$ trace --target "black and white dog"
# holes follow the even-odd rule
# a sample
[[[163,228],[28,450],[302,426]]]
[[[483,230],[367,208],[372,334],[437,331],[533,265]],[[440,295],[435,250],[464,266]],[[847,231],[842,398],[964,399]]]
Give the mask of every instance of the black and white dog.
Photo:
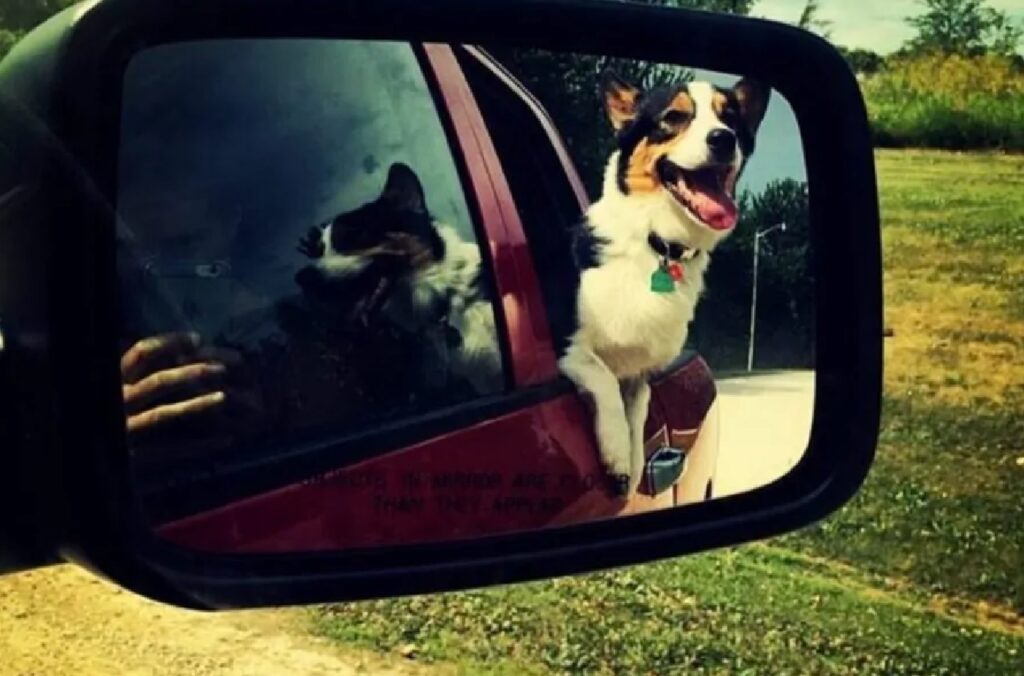
[[[603,85],[606,112],[617,134],[617,149],[609,159],[601,198],[592,204],[572,234],[572,251],[564,252],[555,287],[565,300],[548,307],[562,372],[595,401],[596,435],[602,460],[618,491],[630,496],[638,487],[645,463],[643,434],[650,398],[647,376],[668,365],[681,352],[701,291],[711,249],[732,231],[738,220],[735,192],[736,181],[754,149],[754,136],[768,106],[769,89],[746,79],[727,91],[701,81],[642,92],[609,73]],[[478,248],[429,216],[420,180],[407,165],[393,164],[380,197],[309,232],[298,248],[314,262],[299,272],[296,280],[309,295],[359,298],[354,313],[365,321],[381,311],[406,329],[430,335],[429,327],[443,326],[450,345],[450,369],[472,381],[501,372],[491,296],[486,291]]]
[[[312,228],[299,243],[299,251],[313,261],[297,273],[296,281],[308,296],[336,303],[350,301],[349,318],[367,324],[383,314],[396,325],[426,343],[433,359],[442,361],[441,368],[467,381],[479,394],[492,393],[501,385],[500,355],[489,288],[481,271],[481,258],[477,244],[463,240],[451,226],[438,223],[429,215],[423,189],[417,175],[406,164],[396,163],[391,166],[381,196],[355,210],[341,214],[321,226]]]
[[[602,195],[588,210],[576,234],[574,250],[579,283],[576,295],[575,330],[564,338],[559,368],[594,401],[596,434],[603,463],[621,491],[630,496],[640,484],[644,465],[644,429],[650,400],[649,375],[667,366],[681,352],[702,288],[710,251],[732,231],[738,220],[735,192],[736,181],[754,149],[755,133],[766,112],[770,90],[746,78],[727,91],[702,81],[656,88],[644,93],[609,72],[602,83],[606,112],[617,134],[617,149],[608,160]]]

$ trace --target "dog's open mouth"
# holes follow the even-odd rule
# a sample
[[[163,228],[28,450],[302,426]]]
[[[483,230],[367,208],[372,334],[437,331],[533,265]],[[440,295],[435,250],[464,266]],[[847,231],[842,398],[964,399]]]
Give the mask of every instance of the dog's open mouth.
[[[378,270],[363,271],[353,276],[335,277],[314,265],[310,265],[299,270],[295,277],[295,281],[305,294],[314,301],[328,303],[340,311],[352,322],[359,321],[366,327],[378,316],[389,299],[395,287],[396,279]]]
[[[676,201],[698,221],[715,230],[729,230],[736,225],[738,218],[738,210],[733,197],[737,171],[730,165],[713,165],[694,170],[686,170],[663,157],[658,161],[657,168],[659,179]]]

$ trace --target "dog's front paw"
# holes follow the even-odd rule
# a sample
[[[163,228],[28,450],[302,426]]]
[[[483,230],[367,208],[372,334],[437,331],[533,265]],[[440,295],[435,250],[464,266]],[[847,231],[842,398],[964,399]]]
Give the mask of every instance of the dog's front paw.
[[[632,495],[638,492],[641,483],[643,479],[646,463],[646,461],[642,439],[641,442],[633,447],[630,460],[630,480],[627,494]]]
[[[639,483],[640,472],[634,470],[628,434],[618,435],[609,434],[603,437],[601,446],[602,454],[602,459],[608,482],[609,492],[613,495],[619,497],[629,497],[634,493]]]
[[[299,241],[297,247],[297,251],[307,257],[313,259],[321,258],[325,255],[326,249],[323,239],[323,230],[318,227],[312,227],[307,232]]]
[[[641,482],[643,478],[643,468],[641,467],[640,469],[632,471],[629,477],[629,482],[627,488],[627,496],[631,497],[638,494]]]
[[[637,467],[629,467],[627,471],[623,468],[606,464],[605,468],[606,472],[607,486],[609,491],[613,496],[618,497],[630,498],[638,492],[643,476],[643,466]]]
[[[630,493],[630,485],[631,483],[629,474],[606,474],[606,483],[608,491],[613,497],[629,498]]]

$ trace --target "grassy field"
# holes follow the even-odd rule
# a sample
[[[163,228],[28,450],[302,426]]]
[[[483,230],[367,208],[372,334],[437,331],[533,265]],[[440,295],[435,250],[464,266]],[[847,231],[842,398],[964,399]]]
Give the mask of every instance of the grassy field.
[[[862,492],[837,515],[804,531],[765,543],[607,573],[472,592],[319,608],[312,615],[313,630],[345,643],[403,652],[448,672],[494,674],[526,673],[1017,674],[1024,672],[1024,223],[1024,157],[915,151],[880,151],[878,157],[884,227],[887,321],[896,334],[886,342],[886,408],[878,459]]]
[[[415,650],[421,658],[458,663],[464,672],[476,674],[549,673],[617,674],[718,673],[774,674],[840,672],[863,674],[1017,673],[1024,656],[1024,635],[989,629],[990,619],[947,612],[909,585],[864,575],[859,569],[801,555],[778,547],[758,545],[735,550],[636,567],[626,570],[481,591],[325,608],[316,619],[322,632],[342,641],[384,650]]]
[[[886,341],[885,420],[877,462],[864,489],[838,517],[785,540],[787,545],[818,555],[839,558],[875,571],[903,576],[934,591],[984,599],[1024,611],[1024,156],[972,155],[917,151],[881,151],[878,155],[885,247],[886,322],[896,334]]]

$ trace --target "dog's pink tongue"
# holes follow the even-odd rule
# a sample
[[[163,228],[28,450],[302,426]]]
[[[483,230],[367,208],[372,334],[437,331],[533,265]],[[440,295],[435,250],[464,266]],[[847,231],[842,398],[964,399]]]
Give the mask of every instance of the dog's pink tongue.
[[[716,179],[701,175],[690,185],[690,206],[705,223],[717,230],[727,230],[732,228],[736,225],[738,218],[738,211],[735,203],[718,184]]]

